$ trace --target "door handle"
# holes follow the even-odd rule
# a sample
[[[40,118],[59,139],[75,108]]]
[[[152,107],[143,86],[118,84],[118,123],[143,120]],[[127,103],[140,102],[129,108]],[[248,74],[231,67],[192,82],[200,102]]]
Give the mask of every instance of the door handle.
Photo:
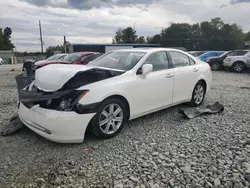
[[[200,70],[198,68],[194,68],[193,71],[196,72]]]
[[[170,73],[166,75],[166,78],[170,78],[173,77],[174,74]]]

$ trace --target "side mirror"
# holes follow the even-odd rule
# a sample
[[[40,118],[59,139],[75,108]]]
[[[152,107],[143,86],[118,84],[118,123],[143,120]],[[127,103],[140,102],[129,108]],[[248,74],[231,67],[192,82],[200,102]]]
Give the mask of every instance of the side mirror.
[[[153,71],[153,65],[151,64],[144,64],[142,67],[142,72],[141,70],[142,74],[143,76],[144,74],[144,76]]]

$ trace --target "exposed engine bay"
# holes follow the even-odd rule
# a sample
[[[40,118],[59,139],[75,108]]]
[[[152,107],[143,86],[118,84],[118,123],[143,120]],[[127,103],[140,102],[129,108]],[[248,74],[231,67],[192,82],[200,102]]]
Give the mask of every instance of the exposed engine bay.
[[[89,90],[77,90],[79,87],[106,79],[123,74],[125,72],[98,68],[94,68],[86,71],[79,71],[72,77],[57,91],[51,92],[44,91],[38,88],[35,81],[28,86],[20,92],[19,97],[19,101],[23,103],[27,108],[31,108],[36,105],[38,105],[43,108],[56,110],[61,111],[74,111],[78,113],[87,113],[92,110],[89,109],[94,107],[94,105],[89,105],[84,107],[78,103],[81,97],[86,94]]]

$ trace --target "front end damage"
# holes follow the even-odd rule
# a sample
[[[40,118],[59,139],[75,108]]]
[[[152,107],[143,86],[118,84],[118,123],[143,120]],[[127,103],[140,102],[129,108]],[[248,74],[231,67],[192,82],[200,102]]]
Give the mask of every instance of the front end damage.
[[[46,86],[46,82],[42,81],[37,76],[35,81],[21,91],[19,97],[19,101],[18,114],[22,122],[33,131],[46,138],[53,141],[63,143],[75,143],[82,142],[88,125],[98,109],[100,101],[86,105],[79,104],[79,100],[85,96],[90,90],[79,90],[80,87],[89,84],[120,75],[122,72],[108,70],[96,68],[82,71],[81,70],[73,74],[65,83],[59,82],[62,85],[55,87],[55,92],[51,86],[57,84],[51,80]],[[61,79],[57,77],[55,80]],[[47,91],[49,87],[51,91]],[[41,71],[46,68],[45,66]]]

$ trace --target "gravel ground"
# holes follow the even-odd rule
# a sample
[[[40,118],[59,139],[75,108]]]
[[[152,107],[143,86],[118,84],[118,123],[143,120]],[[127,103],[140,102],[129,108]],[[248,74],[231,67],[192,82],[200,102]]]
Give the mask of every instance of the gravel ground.
[[[100,140],[88,134],[85,142],[81,144],[59,144],[53,143],[39,136],[26,128],[14,135],[6,137],[0,137],[0,187],[47,187],[64,188],[68,187],[81,188],[85,187],[148,188],[171,187],[175,188],[194,187],[233,187],[237,188],[250,187],[250,146],[243,147],[243,143],[249,139],[250,123],[250,97],[250,73],[236,74],[228,72],[213,72],[213,85],[205,100],[204,105],[212,104],[217,101],[221,102],[225,107],[224,113],[198,117],[191,120],[184,119],[178,112],[179,107],[189,108],[187,105],[182,105],[165,110],[134,120],[127,124],[117,137],[106,140]],[[0,66],[0,127],[16,110],[16,102],[17,98],[14,77],[19,71],[9,72],[10,67],[1,68]]]

